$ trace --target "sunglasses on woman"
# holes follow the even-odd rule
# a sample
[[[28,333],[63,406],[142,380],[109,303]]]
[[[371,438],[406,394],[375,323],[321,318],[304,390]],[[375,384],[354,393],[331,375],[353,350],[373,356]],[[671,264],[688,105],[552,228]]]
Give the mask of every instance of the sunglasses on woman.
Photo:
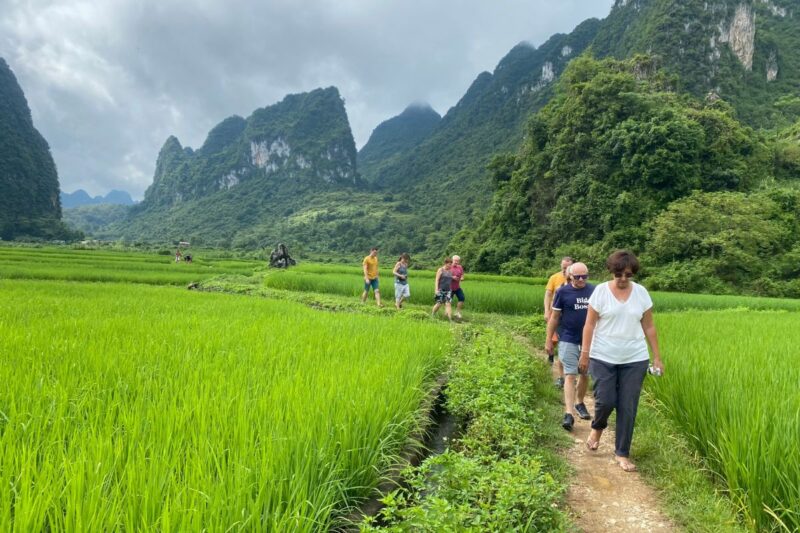
[[[629,279],[634,277],[634,274],[630,272],[615,272],[614,275],[615,278],[622,278]]]

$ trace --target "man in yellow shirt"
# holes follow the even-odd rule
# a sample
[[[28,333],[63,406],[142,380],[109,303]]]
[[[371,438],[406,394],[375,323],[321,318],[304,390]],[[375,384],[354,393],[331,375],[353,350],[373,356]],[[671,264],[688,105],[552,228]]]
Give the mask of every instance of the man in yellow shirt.
[[[567,282],[567,268],[573,264],[573,258],[566,256],[561,259],[561,270],[550,277],[546,286],[544,298],[544,317],[546,325],[549,322],[552,309],[552,303],[556,290]],[[555,385],[559,388],[563,388],[564,378],[563,367],[560,360],[556,360],[554,366],[554,374],[558,374],[555,380]],[[550,364],[554,363],[554,357],[553,353],[548,353]],[[558,339],[557,334],[554,334],[553,341],[557,343]]]
[[[379,307],[383,307],[380,300],[378,259],[377,256],[378,251],[378,247],[372,247],[369,254],[362,262],[364,277],[364,291],[361,298],[362,303],[365,303],[368,296],[370,287],[372,287],[377,305]]]

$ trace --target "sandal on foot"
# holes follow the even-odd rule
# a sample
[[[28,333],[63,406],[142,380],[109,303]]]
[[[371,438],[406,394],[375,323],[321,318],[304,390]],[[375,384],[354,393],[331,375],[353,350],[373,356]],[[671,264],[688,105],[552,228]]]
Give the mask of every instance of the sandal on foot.
[[[591,451],[596,451],[599,447],[599,441],[594,441],[590,439],[592,438],[588,438],[586,442],[586,444],[587,448]]]
[[[628,472],[634,472],[638,471],[636,465],[632,463],[626,459],[627,460],[616,460],[617,463],[623,471]]]

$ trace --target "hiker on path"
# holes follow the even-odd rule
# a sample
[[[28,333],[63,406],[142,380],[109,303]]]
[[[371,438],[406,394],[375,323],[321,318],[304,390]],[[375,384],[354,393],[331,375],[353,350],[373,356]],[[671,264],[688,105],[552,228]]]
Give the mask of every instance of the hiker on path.
[[[432,315],[434,317],[443,303],[445,306],[445,314],[449,320],[452,320],[451,304],[452,296],[452,285],[453,275],[452,268],[453,260],[448,256],[444,261],[444,265],[437,270],[435,281],[435,304],[432,310]]]
[[[561,261],[561,270],[555,274],[551,275],[546,286],[544,297],[544,319],[547,324],[550,319],[552,303],[556,290],[567,282],[566,275],[566,269],[575,262],[570,256],[564,256]],[[560,358],[554,362],[554,351],[547,352],[550,364],[554,366],[554,375],[556,375],[554,382],[557,388],[562,388],[564,384],[564,373],[562,364]],[[555,333],[552,340],[554,344],[558,342],[558,335]]]
[[[362,263],[364,278],[364,291],[361,297],[362,304],[366,302],[369,292],[370,286],[373,290],[377,306],[383,307],[380,300],[379,281],[378,256],[378,247],[372,247],[368,256],[363,259]]]
[[[595,416],[591,425],[592,430],[586,444],[590,450],[596,450],[611,413],[616,408],[616,427],[615,460],[625,472],[635,471],[636,467],[629,459],[630,449],[641,389],[649,364],[648,343],[653,356],[653,366],[663,374],[664,367],[661,358],[652,311],[653,303],[647,290],[631,280],[639,269],[639,261],[630,251],[621,250],[610,254],[606,263],[608,270],[615,276],[613,280],[598,285],[590,297],[586,322],[583,332],[579,367],[582,372],[588,370],[594,382]]]
[[[588,386],[587,374],[578,372],[578,366],[583,330],[586,319],[589,298],[594,290],[594,285],[587,283],[589,269],[584,263],[576,262],[569,266],[569,283],[557,289],[552,303],[550,319],[547,325],[545,348],[548,354],[553,352],[553,335],[558,329],[559,347],[559,357],[565,374],[564,393],[565,412],[562,423],[564,429],[571,431],[577,416],[584,420],[592,418],[583,402]]]
[[[182,254],[179,248],[176,250],[175,257],[175,261],[176,263],[181,261],[182,255]]]
[[[461,258],[457,255],[453,255],[452,257],[453,265],[452,263],[453,280],[451,287],[453,296],[458,300],[456,308],[456,318],[461,320],[462,316],[461,312],[463,308],[465,299],[464,292],[460,285],[464,277],[464,270],[461,264]]]
[[[403,253],[399,258],[393,269],[393,273],[395,277],[395,281],[394,285],[395,289],[395,305],[397,309],[401,309],[403,300],[410,298],[410,288],[408,284],[408,267],[410,260],[409,254]]]

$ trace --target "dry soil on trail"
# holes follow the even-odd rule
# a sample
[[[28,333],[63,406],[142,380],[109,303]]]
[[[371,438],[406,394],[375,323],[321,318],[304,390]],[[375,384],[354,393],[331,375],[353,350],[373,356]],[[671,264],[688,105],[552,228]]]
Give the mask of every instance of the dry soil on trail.
[[[604,431],[598,450],[589,451],[585,443],[591,430],[591,421],[576,417],[575,425],[570,435],[574,443],[566,452],[566,458],[574,470],[566,499],[577,528],[587,533],[636,532],[675,532],[681,530],[661,512],[656,492],[642,480],[639,472],[624,472],[614,459],[614,449],[615,433],[612,425]],[[595,412],[591,387],[584,401],[591,415]],[[546,358],[545,352],[526,343],[536,357]],[[552,424],[560,424],[561,420],[554,420]],[[630,459],[635,463],[635,456]]]
[[[643,482],[638,472],[623,472],[614,459],[614,435],[613,427],[606,428],[597,451],[589,451],[585,443],[591,430],[590,421],[577,419],[572,433],[573,443],[565,455],[575,471],[569,488],[567,499],[577,526],[585,532],[670,532],[679,530],[660,510],[655,491]],[[590,413],[594,413],[594,404],[590,390],[585,401]]]

